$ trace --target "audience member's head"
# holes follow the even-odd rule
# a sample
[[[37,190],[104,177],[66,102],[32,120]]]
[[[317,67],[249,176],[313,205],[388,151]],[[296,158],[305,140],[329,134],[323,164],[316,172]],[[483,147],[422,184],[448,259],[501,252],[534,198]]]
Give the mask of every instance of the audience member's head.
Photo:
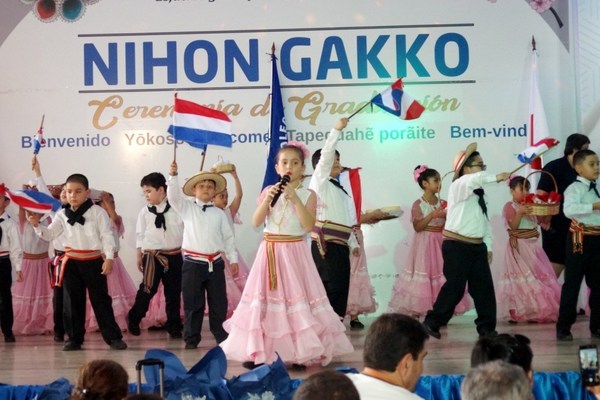
[[[497,360],[481,364],[470,370],[465,377],[461,385],[461,398],[464,400],[533,400],[533,396],[531,390],[529,382],[522,368],[516,365],[510,364],[501,360]]]
[[[356,388],[350,379],[344,374],[340,372],[331,370],[325,370],[313,374],[303,381],[295,392],[293,400],[311,400],[315,399],[326,400],[360,400],[359,394]]]
[[[479,339],[472,350],[471,359],[471,368],[487,362],[497,360],[501,360],[518,366],[523,369],[531,383],[533,382],[533,374],[532,365],[533,353],[530,344],[530,340],[526,336],[518,334],[500,334],[495,337],[491,338],[486,337]]]
[[[363,360],[365,365],[364,374],[380,378],[409,390],[413,391],[423,371],[423,360],[427,353],[425,346],[428,335],[420,323],[411,317],[401,314],[392,313],[381,315],[370,327],[366,335],[363,352]]]
[[[91,361],[85,364],[80,368],[77,382],[73,390],[71,400],[120,400],[125,398],[128,394],[129,389],[128,380],[128,375],[125,369],[116,361],[100,359]]]

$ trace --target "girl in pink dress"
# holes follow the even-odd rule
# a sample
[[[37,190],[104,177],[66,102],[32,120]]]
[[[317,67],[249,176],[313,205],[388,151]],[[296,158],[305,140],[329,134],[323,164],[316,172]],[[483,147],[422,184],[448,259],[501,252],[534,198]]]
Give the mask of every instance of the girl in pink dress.
[[[120,246],[120,239],[124,234],[124,228],[121,217],[116,212],[115,207],[115,203],[113,195],[107,192],[102,192],[99,204],[108,213],[113,225],[113,233],[116,245],[112,271],[107,277],[108,292],[112,299],[112,304],[115,320],[123,332],[127,329],[126,317],[135,300],[137,289],[118,254]],[[91,308],[91,304],[88,300],[86,315],[86,330],[91,331],[95,331],[99,330],[95,315]]]
[[[248,275],[249,271],[248,267],[241,257],[238,250],[238,275],[232,276],[229,266],[229,261],[223,252],[223,259],[226,265],[225,270],[225,275],[227,291],[227,300],[228,302],[227,317],[231,317],[240,300]],[[216,194],[213,200],[214,205],[224,210],[231,228],[234,232],[234,223],[241,223],[238,212],[243,195],[242,186],[236,171],[235,165],[231,165],[232,169],[229,174],[234,178],[236,194],[232,202],[228,206],[228,189]]]
[[[14,317],[13,332],[18,335],[30,335],[47,334],[53,332],[53,307],[52,303],[53,293],[48,273],[48,266],[50,262],[49,253],[49,242],[42,239],[35,233],[31,224],[27,223],[24,209],[19,208],[19,230],[23,252],[22,271],[23,280],[14,282],[12,299],[14,311]],[[49,217],[39,223],[47,226],[49,222]]]
[[[560,300],[560,287],[553,272],[552,266],[539,241],[538,222],[535,216],[527,215],[531,206],[521,203],[529,192],[530,184],[524,177],[515,176],[508,179],[508,183],[512,197],[512,201],[506,203],[503,209],[503,216],[509,235],[504,258],[504,263],[496,289],[498,319],[508,320],[514,324],[518,321],[543,322],[551,322],[556,321]]]
[[[440,173],[424,165],[418,165],[414,171],[414,179],[423,190],[423,195],[413,203],[411,211],[413,227],[415,231],[405,267],[400,272],[393,287],[392,294],[388,307],[389,311],[407,314],[419,318],[432,308],[434,302],[445,280],[443,273],[442,242],[442,233],[446,216],[446,202],[437,197],[441,187]],[[465,312],[472,308],[470,298],[466,295],[455,309],[455,313],[460,314]]]
[[[275,362],[278,353],[284,362],[291,363],[297,368],[304,368],[305,364],[319,363],[326,366],[334,356],[352,352],[353,348],[345,334],[345,327],[330,305],[307,243],[306,236],[315,224],[316,195],[301,184],[308,150],[301,144],[290,143],[280,149],[276,159],[276,171],[282,177],[289,174],[289,183],[282,187],[281,183],[264,188],[258,200],[258,206],[253,216],[253,224],[258,227],[264,224],[264,236],[251,269],[239,304],[232,317],[224,322],[224,327],[229,333],[229,338],[220,344],[229,360],[243,361],[245,367],[252,368],[255,364]],[[272,206],[273,198],[280,192],[280,196]]]

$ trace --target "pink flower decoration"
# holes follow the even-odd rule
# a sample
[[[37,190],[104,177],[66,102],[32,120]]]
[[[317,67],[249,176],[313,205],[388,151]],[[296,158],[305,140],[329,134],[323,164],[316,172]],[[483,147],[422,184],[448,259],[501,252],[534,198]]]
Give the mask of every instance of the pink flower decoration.
[[[294,141],[288,141],[287,144],[287,146],[291,146],[299,148],[303,153],[305,159],[309,157],[310,156],[310,152],[306,146],[302,143]]]
[[[418,179],[423,172],[429,168],[425,165],[421,165],[420,167],[413,171],[414,181],[418,183]]]
[[[544,12],[551,8],[552,4],[553,4],[554,0],[532,0],[528,2],[530,3],[529,4],[536,12],[540,13]]]

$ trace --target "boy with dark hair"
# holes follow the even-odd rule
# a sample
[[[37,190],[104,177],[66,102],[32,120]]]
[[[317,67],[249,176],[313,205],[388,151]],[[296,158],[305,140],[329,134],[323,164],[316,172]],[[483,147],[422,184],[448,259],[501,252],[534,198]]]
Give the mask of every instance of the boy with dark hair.
[[[341,130],[345,128],[348,122],[347,118],[341,118],[330,132],[323,149],[315,151],[312,157],[314,172],[310,181],[309,188],[317,194],[319,200],[317,204],[316,222],[311,235],[312,239],[311,252],[332,307],[343,321],[346,314],[350,277],[350,248],[356,257],[361,253],[352,228],[357,222],[352,199],[339,182],[338,178],[342,170],[339,153],[335,148],[341,134]]]
[[[549,162],[543,167],[543,171],[548,172],[551,176],[547,174],[541,174],[537,187],[537,193],[541,194],[548,193],[555,190],[562,196],[569,185],[577,179],[577,174],[574,168],[573,161],[574,154],[581,150],[587,149],[590,143],[589,139],[586,135],[575,133],[567,137],[563,157]],[[562,197],[560,207],[559,214],[555,215],[551,217],[549,229],[542,229],[542,246],[552,265],[557,278],[565,268],[565,243],[569,229],[570,221],[563,212],[564,196]]]
[[[63,351],[81,350],[85,333],[86,288],[103,338],[112,349],[122,350],[127,348],[115,319],[112,307],[112,300],[108,293],[106,275],[111,273],[115,247],[111,222],[105,210],[94,204],[89,198],[90,191],[87,178],[81,174],[73,174],[67,178],[65,186],[67,199],[67,205],[57,213],[49,226],[45,227],[39,224],[40,215],[30,214],[28,218],[36,233],[45,240],[50,241],[62,235],[65,248],[65,254],[62,261],[58,284],[64,286],[64,315],[65,329],[69,338],[63,347]]]
[[[581,283],[584,277],[590,290],[589,303],[591,313],[589,323],[589,327],[592,337],[600,339],[600,206],[600,195],[595,185],[600,172],[598,155],[590,150],[582,150],[574,154],[573,164],[578,176],[574,183],[568,186],[564,193],[564,213],[566,217],[572,219],[566,243],[565,268],[565,279],[562,288],[558,320],[556,326],[557,340],[568,341],[574,340],[570,329],[576,318],[577,299]]]
[[[364,400],[405,399],[420,399],[422,398],[412,393],[423,371],[423,360],[427,354],[426,345],[428,335],[418,320],[403,314],[390,313],[381,315],[370,327],[365,338],[363,353],[363,359],[365,367],[361,373],[348,375],[355,385],[360,394],[360,398]]]
[[[8,216],[5,209],[10,205],[10,200],[3,191],[0,195],[0,327],[4,337],[4,341],[8,343],[16,342],[13,332],[14,315],[13,311],[11,287],[12,283],[12,269],[15,268],[17,275],[17,281],[22,281],[21,265],[23,257],[23,253],[21,247],[17,223]]]
[[[477,143],[471,143],[464,151],[460,151],[455,157],[453,165],[454,177],[449,189],[446,224],[443,232],[444,240],[442,244],[443,270],[446,281],[442,287],[431,310],[427,313],[423,324],[429,335],[437,339],[442,338],[438,328],[446,325],[453,315],[455,308],[463,297],[468,282],[468,292],[473,298],[478,317],[475,321],[479,336],[496,336],[496,303],[490,265],[492,258],[492,241],[490,225],[483,186],[506,180],[509,176],[508,172],[495,175],[486,172],[486,167],[481,156],[477,151]]]
[[[167,189],[166,178],[160,173],[154,172],[142,177],[140,184],[148,205],[139,212],[136,225],[136,243],[137,265],[143,275],[143,279],[138,290],[134,304],[128,314],[128,331],[135,336],[141,335],[139,324],[146,314],[151,300],[158,290],[159,282],[163,282],[165,298],[165,308],[167,319],[165,327],[171,338],[182,338],[182,325],[180,316],[181,298],[181,271],[183,260],[181,253],[181,245],[183,237],[183,223],[178,213],[172,209],[166,195]]]

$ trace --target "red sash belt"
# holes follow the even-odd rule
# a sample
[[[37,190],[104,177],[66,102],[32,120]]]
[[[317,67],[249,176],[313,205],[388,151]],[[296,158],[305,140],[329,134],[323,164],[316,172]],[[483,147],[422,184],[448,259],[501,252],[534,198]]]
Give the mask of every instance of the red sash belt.
[[[208,272],[213,272],[213,262],[221,259],[221,253],[219,252],[208,254],[196,252],[190,250],[184,249],[185,256],[191,259],[191,260],[207,262],[209,266]]]
[[[65,247],[65,253],[58,257],[57,264],[55,272],[56,280],[54,286],[62,286],[63,277],[66,270],[67,262],[71,259],[78,261],[85,261],[94,260],[102,257],[102,254],[100,250],[78,250],[67,247]]]

